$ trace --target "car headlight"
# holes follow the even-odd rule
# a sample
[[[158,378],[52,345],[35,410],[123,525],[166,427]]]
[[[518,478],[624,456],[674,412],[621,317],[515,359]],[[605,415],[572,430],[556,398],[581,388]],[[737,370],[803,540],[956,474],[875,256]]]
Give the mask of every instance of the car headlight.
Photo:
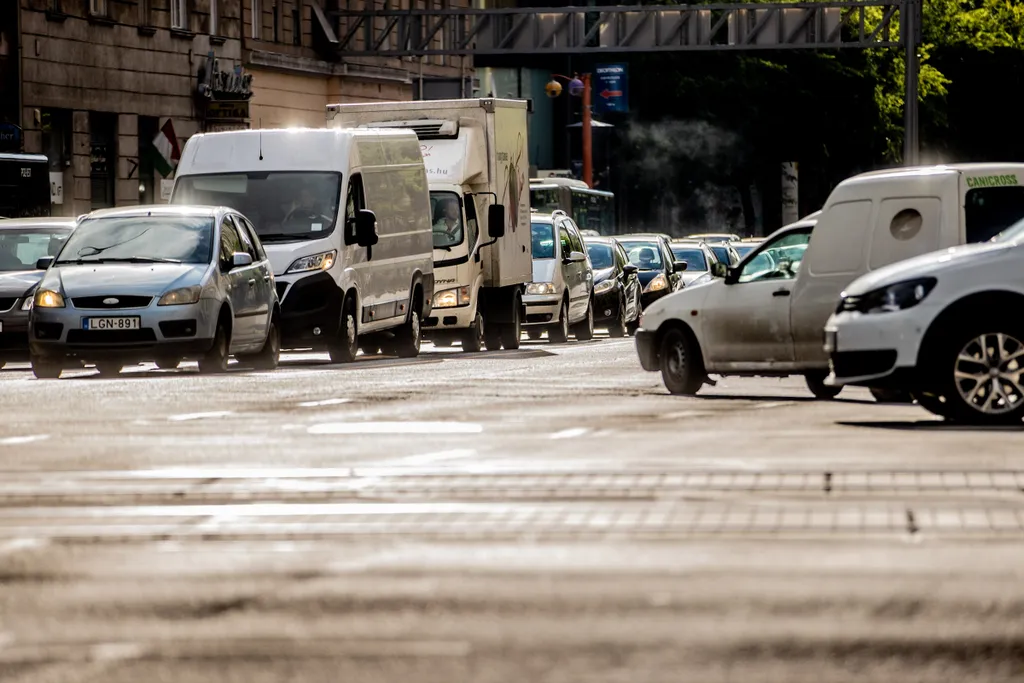
[[[455,289],[444,290],[435,294],[433,301],[433,308],[446,308],[464,306],[470,304],[470,286],[465,286]]]
[[[594,295],[605,293],[613,289],[615,285],[615,279],[609,279],[599,283],[595,285],[594,290]]]
[[[320,270],[325,271],[331,268],[335,261],[337,253],[335,249],[330,251],[300,258],[294,261],[286,270],[286,274],[314,271]]]
[[[653,292],[662,290],[668,288],[668,281],[663,273],[659,273],[656,277],[651,280],[645,288],[643,292]]]
[[[192,286],[169,291],[162,295],[158,302],[158,306],[167,306],[193,304],[199,301],[202,290],[202,286]]]
[[[877,289],[860,296],[842,296],[837,312],[851,311],[869,314],[892,312],[904,310],[914,307],[927,297],[937,283],[936,278],[927,277],[900,282]]]
[[[532,295],[552,295],[557,294],[553,283],[549,282],[541,282],[539,283],[536,282],[527,284],[526,293]]]
[[[35,295],[33,305],[42,308],[65,308],[65,303],[64,297],[58,292],[50,290],[40,290]]]

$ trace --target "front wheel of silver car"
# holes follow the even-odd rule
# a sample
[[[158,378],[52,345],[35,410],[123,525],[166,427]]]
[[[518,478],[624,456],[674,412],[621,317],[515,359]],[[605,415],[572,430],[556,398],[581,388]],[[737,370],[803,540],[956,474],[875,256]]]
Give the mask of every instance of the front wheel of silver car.
[[[582,321],[576,325],[573,334],[577,341],[588,341],[594,338],[594,324],[593,299],[588,304],[586,315]]]
[[[60,364],[52,361],[32,356],[30,360],[34,376],[38,379],[58,379],[61,375],[63,368]]]
[[[569,335],[569,315],[568,302],[564,300],[559,312],[559,316],[555,324],[551,325],[548,329],[548,341],[551,343],[565,343]]]
[[[260,352],[256,354],[252,357],[252,364],[258,370],[265,370],[269,371],[274,370],[278,367],[280,360],[281,343],[280,338],[280,329],[276,317],[270,324],[264,345]]]
[[[1024,417],[1024,329],[1002,330],[994,329],[997,325],[976,325],[970,330],[949,340],[945,352],[939,356],[938,369],[946,377],[942,393],[949,404],[952,417],[960,421],[977,424],[1019,424]]]
[[[202,374],[217,374],[226,372],[228,368],[230,341],[229,333],[226,327],[223,323],[218,323],[214,341],[211,348],[204,357],[199,360],[199,369]]]
[[[694,396],[704,384],[705,374],[699,348],[681,329],[671,329],[663,336],[659,349],[659,361],[663,382],[671,394]]]

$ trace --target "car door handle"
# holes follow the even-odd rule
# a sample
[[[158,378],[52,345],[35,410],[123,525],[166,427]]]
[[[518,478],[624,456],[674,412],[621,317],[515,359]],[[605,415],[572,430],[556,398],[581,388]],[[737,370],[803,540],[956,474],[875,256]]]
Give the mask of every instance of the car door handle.
[[[789,296],[790,294],[790,290],[787,290],[781,289],[774,292],[773,291],[773,296],[776,297]]]
[[[248,284],[250,287],[255,286],[256,283],[256,279],[253,278],[248,280]]]
[[[267,276],[264,276],[264,282],[268,282],[268,284],[271,280],[271,278],[268,274]]]

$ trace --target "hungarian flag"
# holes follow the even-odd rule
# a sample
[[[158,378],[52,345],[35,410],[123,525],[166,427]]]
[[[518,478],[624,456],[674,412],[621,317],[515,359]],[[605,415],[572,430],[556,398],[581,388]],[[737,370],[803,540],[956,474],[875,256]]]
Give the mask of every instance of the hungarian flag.
[[[170,178],[180,158],[180,150],[171,119],[168,119],[153,141],[151,149],[151,156],[154,167],[164,178]]]

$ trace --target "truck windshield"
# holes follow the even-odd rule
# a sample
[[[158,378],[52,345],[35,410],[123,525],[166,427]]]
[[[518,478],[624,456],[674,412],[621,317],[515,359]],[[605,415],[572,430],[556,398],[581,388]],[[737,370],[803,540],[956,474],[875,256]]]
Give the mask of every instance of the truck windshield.
[[[532,255],[533,259],[553,259],[555,256],[555,246],[553,225],[549,223],[532,223],[531,227],[532,235]]]
[[[179,177],[176,181],[171,204],[226,206],[240,212],[251,221],[263,242],[282,242],[308,240],[326,237],[334,230],[340,198],[341,174],[330,172],[252,172],[241,173]]]
[[[430,196],[432,223],[433,227],[433,248],[438,249],[449,249],[462,243],[464,239],[464,229],[461,202],[459,197],[456,193],[448,191],[430,191]]]

